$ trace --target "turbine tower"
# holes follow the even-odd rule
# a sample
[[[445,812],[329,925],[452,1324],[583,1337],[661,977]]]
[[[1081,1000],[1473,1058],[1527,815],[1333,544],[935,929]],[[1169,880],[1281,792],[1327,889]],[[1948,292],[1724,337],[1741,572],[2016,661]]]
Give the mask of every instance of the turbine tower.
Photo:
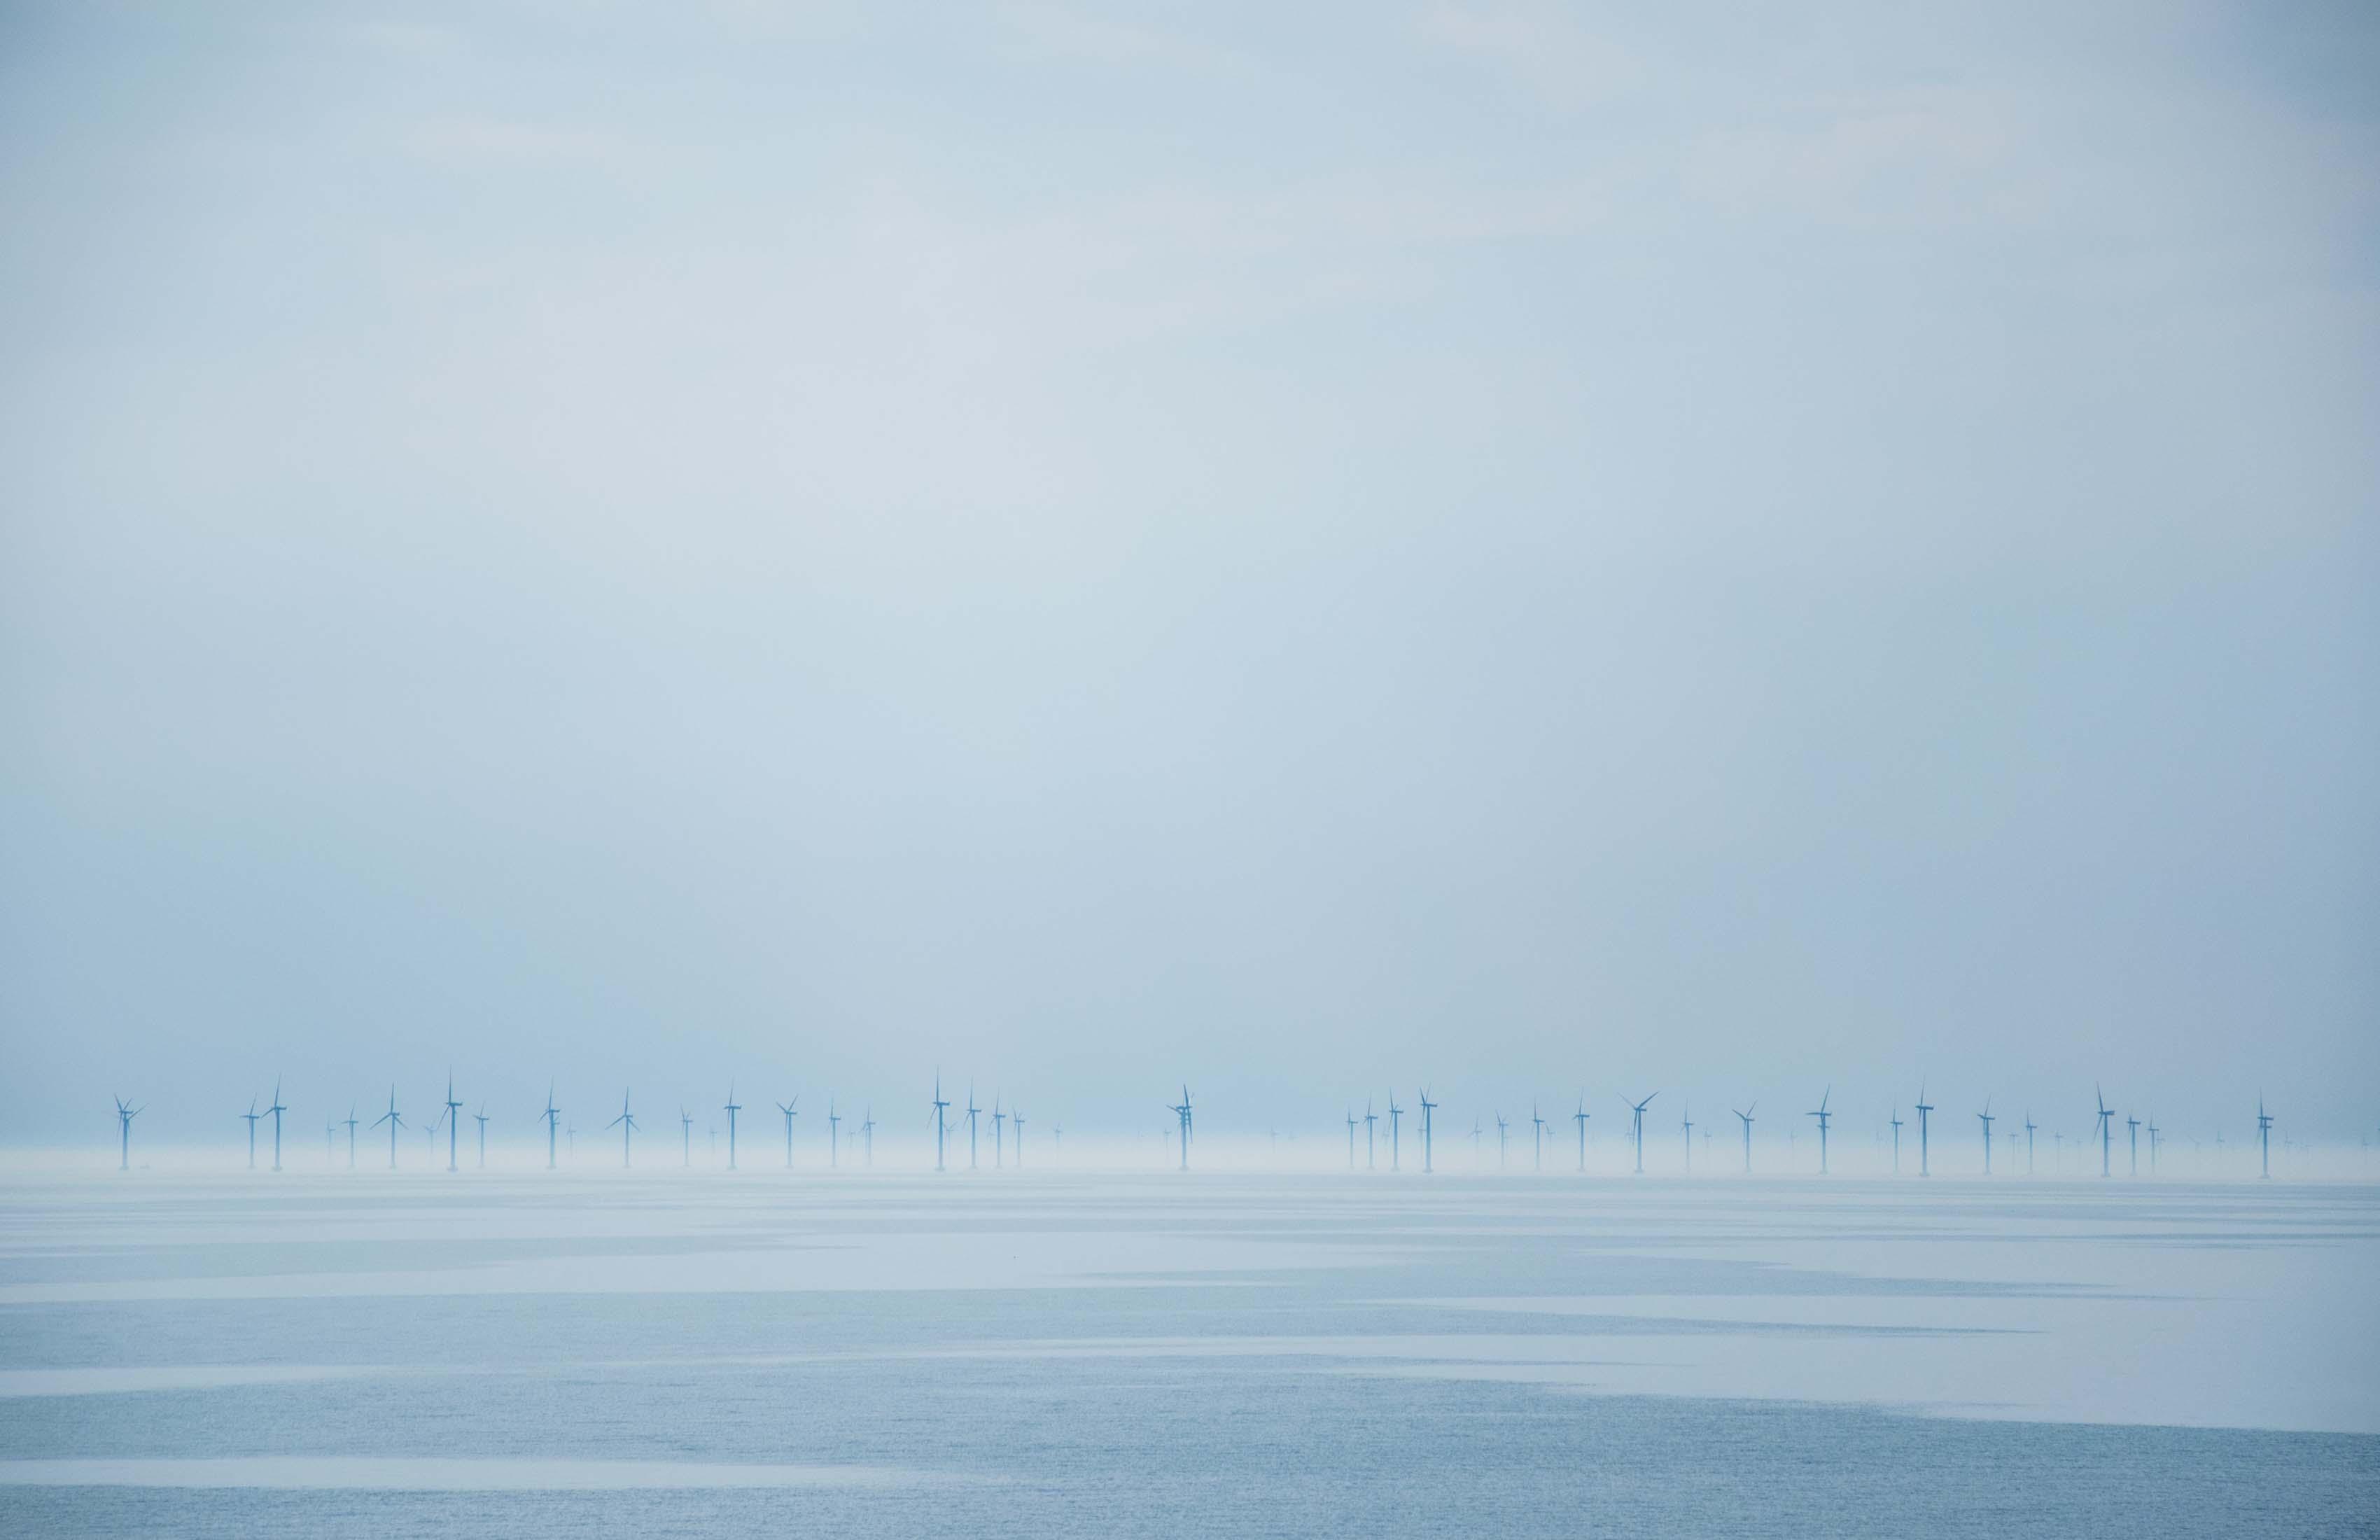
[[[1367,1109],[1363,1120],[1366,1130],[1366,1169],[1369,1170],[1376,1170],[1376,1126],[1378,1116],[1373,1110],[1373,1102],[1367,1097]]]
[[[682,1168],[690,1170],[690,1139],[691,1119],[690,1113],[681,1105],[682,1142]]]
[[[2155,1123],[2153,1113],[2147,1124],[2151,1149],[2152,1171],[2153,1176],[2156,1174],[2159,1163],[2159,1148],[2161,1141],[2161,1131]]]
[[[128,1172],[128,1135],[131,1120],[142,1110],[128,1103],[118,1096],[115,1099],[115,1109],[119,1121],[120,1141],[120,1170]]]
[[[1898,1175],[1899,1168],[1900,1139],[1900,1131],[1903,1125],[1903,1121],[1899,1119],[1897,1104],[1893,1110],[1890,1123],[1892,1134],[1892,1165],[1893,1174]]]
[[[1752,1134],[1754,1120],[1753,1114],[1758,1105],[1755,1100],[1744,1110],[1730,1110],[1741,1120],[1743,1144],[1743,1170],[1745,1174],[1750,1174],[1752,1170]]]
[[[393,1085],[388,1111],[380,1119],[375,1121],[373,1126],[377,1127],[382,1123],[387,1123],[389,1127],[390,1148],[389,1170],[396,1170],[396,1148],[398,1129],[403,1126],[402,1119],[397,1110],[395,1088]]]
[[[974,1089],[970,1082],[968,1100],[965,1110],[969,1137],[969,1170],[973,1171],[978,1169],[978,1119],[981,1110],[973,1100]]]
[[[1632,1108],[1632,1134],[1635,1153],[1634,1174],[1643,1175],[1643,1119],[1645,1109],[1659,1095],[1658,1091],[1640,1101],[1627,1104]]]
[[[556,1147],[559,1110],[553,1100],[553,1085],[550,1080],[548,1103],[541,1119],[549,1123],[549,1171],[556,1169]]]
[[[2030,1179],[2034,1172],[2034,1143],[2037,1125],[2031,1120],[2029,1109],[2025,1112],[2023,1127],[2026,1137],[2027,1163],[2027,1174]]]
[[[941,1096],[938,1070],[937,1070],[932,1105],[935,1137],[935,1171],[940,1172],[945,1171],[945,1142],[949,1128],[944,1113],[952,1104]]]
[[[872,1106],[864,1110],[864,1118],[860,1126],[863,1138],[863,1150],[864,1167],[872,1169],[872,1139],[875,1123],[872,1118]],[[939,1170],[939,1146],[938,1143],[938,1166]]]
[[[1584,1105],[1584,1093],[1582,1087],[1573,1118],[1577,1130],[1578,1147],[1577,1158],[1577,1170],[1582,1175],[1585,1171],[1585,1158],[1586,1151],[1586,1133],[1589,1115]]]
[[[256,1111],[255,1098],[251,1097],[251,1105],[249,1111],[240,1115],[247,1121],[249,1147],[248,1159],[248,1170],[255,1170],[256,1123],[264,1114]]]
[[[1821,1108],[1806,1114],[1816,1119],[1821,1147],[1821,1174],[1828,1174],[1828,1139],[1830,1115],[1828,1110],[1831,1089],[1829,1085],[1822,1097]]]
[[[2264,1108],[2260,1092],[2257,1117],[2261,1166],[2260,1180],[2269,1180],[2269,1133],[2275,1120]]]
[[[1541,1172],[1544,1138],[1547,1122],[1540,1114],[1539,1105],[1533,1100],[1532,1110],[1532,1120],[1534,1126],[1534,1141],[1533,1170]]]
[[[1401,1119],[1403,1110],[1395,1103],[1391,1093],[1388,1116],[1391,1125],[1391,1167],[1392,1172],[1401,1170]]]
[[[1351,1170],[1354,1170],[1354,1131],[1358,1121],[1353,1113],[1351,1104],[1346,1115],[1349,1146],[1348,1163]]]
[[[1012,1131],[1017,1135],[1017,1151],[1019,1167],[1022,1168],[1024,1161],[1025,1137],[1024,1133],[1026,1122],[1019,1110],[1011,1109],[1010,1113]]]
[[[1434,1137],[1434,1111],[1439,1104],[1430,1101],[1425,1088],[1419,1092],[1419,1100],[1423,1122],[1422,1132],[1424,1141],[1425,1174],[1433,1172]]]
[[[486,1127],[490,1118],[485,1114],[483,1100],[480,1110],[474,1114],[478,1128],[478,1169],[485,1170],[485,1158]]]
[[[629,1108],[629,1092],[624,1088],[623,1112],[610,1123],[606,1125],[606,1131],[614,1126],[620,1127],[623,1134],[623,1170],[629,1169],[631,1162],[630,1140],[637,1125]]]
[[[1497,1115],[1500,1142],[1500,1172],[1508,1168],[1509,1127],[1508,1122],[1500,1111]]]
[[[1921,1154],[1921,1177],[1930,1177],[1930,1112],[1935,1108],[1924,1100],[1925,1090],[1921,1083],[1921,1093],[1914,1109],[1920,1113]]]
[[[450,1173],[459,1170],[457,1157],[457,1133],[459,1121],[456,1115],[462,1104],[454,1097],[450,1071],[448,1091],[442,1116],[447,1123],[450,1135],[450,1157],[448,1169]]]
[[[2102,1144],[2103,1162],[2102,1175],[2105,1180],[2111,1175],[2112,1122],[2114,1113],[2105,1103],[2100,1087],[2095,1082],[2095,1100],[2097,1104],[2098,1131]]]
[[[1004,1110],[1001,1097],[996,1094],[992,1118],[995,1127],[995,1170],[1004,1170],[1004,1138],[1008,1115]]]
[[[736,1140],[737,1114],[742,1109],[735,1100],[735,1083],[731,1077],[730,1100],[722,1107],[728,1112],[730,1121],[729,1158],[728,1168],[731,1171],[736,1170]]]
[[[343,1120],[349,1134],[349,1152],[348,1170],[353,1170],[356,1167],[357,1129],[359,1122],[357,1116],[355,1105],[351,1103],[349,1118]]]
[[[1690,1100],[1684,1106],[1682,1123],[1685,1146],[1686,1170],[1691,1173],[1693,1145],[1692,1135],[1694,1127],[1690,1114]]]
[[[1180,1170],[1187,1171],[1187,1152],[1193,1132],[1193,1104],[1184,1083],[1182,1091],[1183,1100],[1171,1108],[1179,1118]]]
[[[2130,1167],[2128,1176],[2136,1180],[2139,1132],[2143,1121],[2127,1113],[2125,1121],[2128,1126]]]
[[[275,1126],[273,1151],[273,1170],[278,1173],[282,1169],[282,1143],[283,1115],[287,1110],[280,1101],[279,1094],[281,1087],[281,1079],[277,1075],[272,1105],[266,1110],[273,1119]]]
[[[784,1118],[785,1143],[784,1165],[787,1170],[793,1169],[793,1122],[797,1113],[798,1097],[797,1094],[790,1102],[775,1104]]]
[[[1984,1161],[1984,1172],[1988,1178],[1992,1173],[1992,1124],[1995,1120],[1989,1112],[1990,1100],[1987,1097],[1985,1109],[1977,1114],[1982,1125]]]
[[[829,1119],[830,1130],[830,1158],[831,1168],[839,1167],[839,1127],[840,1120],[834,1098],[831,1096]]]

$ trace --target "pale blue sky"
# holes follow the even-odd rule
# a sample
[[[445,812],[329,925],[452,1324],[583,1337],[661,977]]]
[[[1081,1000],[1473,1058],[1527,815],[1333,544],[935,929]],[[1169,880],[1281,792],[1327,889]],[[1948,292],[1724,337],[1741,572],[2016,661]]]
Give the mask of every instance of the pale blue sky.
[[[550,1073],[674,1101],[722,1082],[899,1101],[936,1062],[1093,1125],[1186,1076],[1227,1123],[1332,1120],[1346,1097],[1426,1078],[1455,1105],[1658,1085],[1717,1097],[1837,1089],[1863,1120],[1917,1080],[2037,1105],[2101,1079],[2174,1125],[2234,1124],[2243,1085],[2342,1135],[2380,1120],[2380,567],[2375,184],[2380,25],[2368,6],[135,6],[3,4],[0,20],[0,1038],[7,1134],[65,1138],[123,1089],[190,1137],[271,1077],[341,1106],[395,1077],[534,1099]]]

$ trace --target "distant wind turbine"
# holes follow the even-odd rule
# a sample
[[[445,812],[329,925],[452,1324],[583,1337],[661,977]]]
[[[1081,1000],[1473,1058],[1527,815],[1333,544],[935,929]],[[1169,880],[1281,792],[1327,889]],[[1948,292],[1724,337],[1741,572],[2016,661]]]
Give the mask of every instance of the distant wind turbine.
[[[1006,1126],[1008,1115],[1003,1107],[1002,1097],[996,1093],[992,1120],[995,1126],[995,1170],[1004,1170],[1004,1149]]]
[[[1585,1170],[1586,1136],[1589,1115],[1584,1105],[1584,1092],[1582,1086],[1573,1118],[1576,1126],[1578,1146],[1577,1156],[1577,1171],[1583,1175]]]
[[[2261,1166],[2260,1180],[2269,1180],[2269,1134],[2275,1120],[2267,1113],[2262,1101],[2260,1092],[2258,1104],[2257,1118]]]
[[[1659,1095],[1658,1091],[1640,1101],[1628,1103],[1623,1096],[1623,1102],[1632,1108],[1632,1134],[1635,1154],[1634,1174],[1643,1174],[1643,1117],[1645,1109]]]
[[[287,1110],[280,1101],[281,1080],[277,1075],[272,1103],[267,1110],[275,1123],[273,1169],[276,1173],[282,1170],[282,1146],[283,1115]]]
[[[1995,1120],[1989,1111],[1990,1100],[1987,1097],[1985,1109],[1978,1114],[1982,1128],[1984,1161],[1984,1172],[1988,1178],[1992,1173],[1992,1124]]]
[[[1693,1137],[1694,1124],[1690,1119],[1690,1100],[1684,1104],[1682,1124],[1685,1146],[1685,1158],[1686,1170],[1690,1174],[1692,1167]]]
[[[682,1168],[690,1170],[690,1142],[691,1118],[690,1114],[681,1103],[682,1143]]]
[[[1010,1109],[1010,1117],[1013,1130],[1017,1139],[1016,1150],[1019,1167],[1023,1168],[1025,1158],[1025,1134],[1026,1121],[1019,1110]]]
[[[1346,1113],[1346,1123],[1348,1134],[1348,1166],[1350,1170],[1354,1170],[1354,1133],[1358,1121],[1353,1113],[1351,1105]]]
[[[1829,1085],[1822,1097],[1821,1108],[1806,1114],[1816,1120],[1821,1148],[1821,1174],[1828,1174],[1828,1139],[1830,1118],[1828,1108],[1831,1089]]]
[[[1425,1087],[1419,1091],[1419,1102],[1422,1114],[1422,1132],[1424,1143],[1425,1174],[1434,1171],[1434,1112],[1439,1104],[1430,1100]]]
[[[2102,1146],[2103,1162],[2102,1177],[2106,1179],[2111,1176],[2112,1122],[2114,1116],[2113,1110],[2105,1104],[2103,1093],[2095,1082],[2095,1100],[2097,1104],[2098,1131]]]
[[[477,1164],[479,1169],[485,1169],[486,1129],[489,1119],[484,1110],[484,1100],[480,1109],[474,1115],[478,1127],[478,1152]]]
[[[389,1170],[396,1170],[396,1155],[397,1131],[404,1124],[397,1110],[395,1088],[393,1085],[388,1111],[380,1119],[375,1121],[373,1126],[378,1127],[382,1122],[389,1125],[390,1148]]]
[[[115,1109],[119,1121],[120,1143],[120,1170],[128,1172],[128,1136],[131,1121],[142,1109],[129,1105],[121,1096],[115,1098]]]
[[[784,1166],[790,1170],[793,1167],[793,1120],[797,1116],[798,1094],[790,1102],[776,1104],[784,1119],[785,1141]]]
[[[1193,1120],[1194,1110],[1191,1097],[1184,1083],[1182,1091],[1182,1101],[1170,1109],[1177,1114],[1179,1122],[1180,1170],[1187,1171],[1187,1150],[1193,1135]]]
[[[1376,1126],[1378,1116],[1373,1110],[1373,1102],[1367,1097],[1367,1109],[1363,1120],[1366,1127],[1366,1167],[1367,1170],[1376,1170]]]
[[[2143,1121],[2128,1113],[2126,1119],[2129,1139],[2129,1177],[2137,1179],[2139,1131]]]
[[[2037,1125],[2031,1120],[2029,1109],[2025,1111],[2023,1128],[2026,1135],[2027,1172],[2028,1178],[2033,1177],[2034,1170],[2034,1141]]]
[[[541,1116],[548,1124],[549,1132],[549,1171],[556,1169],[556,1144],[559,1123],[559,1110],[553,1101],[553,1085],[550,1080],[548,1103]]]
[[[1743,1168],[1745,1174],[1750,1174],[1752,1170],[1752,1135],[1755,1111],[1757,1104],[1756,1099],[1744,1110],[1730,1110],[1741,1120],[1743,1144]]]
[[[1392,1172],[1401,1170],[1401,1119],[1403,1110],[1395,1102],[1391,1092],[1388,1115],[1391,1127],[1391,1167]]]
[[[741,1108],[735,1098],[735,1081],[731,1078],[730,1100],[721,1109],[728,1112],[730,1121],[728,1169],[732,1171],[737,1169],[736,1158],[736,1139],[737,1115]]]
[[[624,1089],[623,1112],[606,1126],[606,1131],[614,1126],[621,1128],[623,1134],[623,1168],[627,1170],[631,1164],[631,1138],[638,1126],[630,1110],[628,1091]]]
[[[1500,1172],[1508,1168],[1509,1123],[1500,1110],[1496,1115],[1500,1142]]]
[[[1898,1176],[1900,1168],[1900,1131],[1903,1126],[1903,1121],[1899,1119],[1897,1105],[1893,1109],[1890,1123],[1892,1131],[1892,1173]]]
[[[864,1118],[860,1127],[863,1137],[864,1167],[872,1169],[872,1137],[875,1125],[871,1107],[864,1108]]]
[[[969,1140],[969,1170],[973,1171],[978,1170],[978,1120],[981,1110],[974,1101],[975,1089],[971,1081],[965,1110]]]
[[[457,1132],[459,1120],[456,1115],[462,1104],[453,1097],[453,1088],[450,1070],[449,1085],[442,1116],[447,1124],[450,1139],[449,1172],[459,1170],[457,1157]]]
[[[248,1139],[249,1143],[248,1170],[255,1170],[256,1123],[264,1115],[256,1110],[256,1100],[252,1096],[250,1109],[245,1114],[239,1114],[248,1122]]]
[[[1541,1116],[1538,1104],[1533,1101],[1532,1110],[1532,1120],[1534,1126],[1534,1141],[1533,1170],[1541,1172],[1544,1139],[1547,1122]]]
[[[348,1170],[353,1170],[356,1167],[357,1130],[359,1121],[357,1116],[355,1104],[351,1103],[349,1117],[343,1121],[349,1134],[349,1150]]]
[[[1914,1107],[1919,1113],[1921,1142],[1921,1177],[1930,1177],[1930,1113],[1935,1108],[1925,1100],[1925,1091],[1922,1082],[1920,1096]]]
[[[942,1097],[937,1069],[932,1106],[935,1140],[935,1170],[940,1173],[945,1170],[945,1142],[949,1125],[944,1115],[946,1110],[952,1104]]]

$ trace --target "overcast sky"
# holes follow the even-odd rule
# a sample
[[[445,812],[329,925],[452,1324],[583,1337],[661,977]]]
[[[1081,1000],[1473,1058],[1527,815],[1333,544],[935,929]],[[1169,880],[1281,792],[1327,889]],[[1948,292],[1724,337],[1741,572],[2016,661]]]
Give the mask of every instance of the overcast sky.
[[[2365,5],[1809,6],[578,5],[133,6],[5,3],[0,35],[0,1139],[113,1139],[112,1092],[147,1101],[158,1137],[240,1137],[234,1113],[281,1072],[300,1118],[456,1079],[526,1121],[552,1073],[575,1100],[833,1092],[906,1117],[935,1064],[1085,1127],[1149,1119],[1186,1077],[1210,1127],[1335,1125],[1347,1097],[1427,1082],[1454,1115],[1578,1088],[1847,1103],[1862,1129],[1925,1078],[1961,1117],[1988,1093],[2083,1125],[2091,1081],[2176,1128],[2242,1127],[2259,1085],[2303,1136],[2380,1125],[2380,23]]]

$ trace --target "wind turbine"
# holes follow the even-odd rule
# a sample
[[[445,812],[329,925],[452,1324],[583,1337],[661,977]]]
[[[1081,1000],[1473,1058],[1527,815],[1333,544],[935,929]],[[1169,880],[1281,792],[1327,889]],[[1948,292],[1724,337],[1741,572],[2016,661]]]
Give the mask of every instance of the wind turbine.
[[[1480,1146],[1482,1127],[1479,1118],[1475,1113],[1475,1125],[1469,1135],[1474,1146],[1475,1157],[1475,1170],[1478,1168],[1482,1159]]]
[[[1685,1153],[1686,1171],[1691,1172],[1693,1144],[1692,1136],[1694,1126],[1690,1115],[1690,1100],[1685,1105],[1682,1116],[1682,1127],[1685,1145]]]
[[[1172,1106],[1179,1120],[1180,1170],[1187,1171],[1187,1151],[1193,1130],[1193,1104],[1185,1084],[1183,1087],[1181,1103]]]
[[[2113,1111],[2106,1105],[2099,1086],[2095,1082],[2095,1100],[2097,1104],[2098,1131],[2101,1138],[2103,1158],[2102,1179],[2111,1176],[2112,1120],[2114,1116]]]
[[[372,1126],[377,1127],[382,1123],[389,1124],[390,1150],[389,1170],[396,1170],[396,1155],[397,1131],[404,1124],[397,1110],[395,1088],[393,1085],[388,1111],[380,1119],[375,1121]]]
[[[1497,1115],[1500,1142],[1500,1171],[1504,1170],[1508,1165],[1509,1126],[1507,1121],[1500,1111]]]
[[[952,1104],[941,1096],[938,1070],[935,1078],[935,1086],[932,1103],[935,1135],[935,1170],[940,1173],[945,1170],[944,1145],[950,1128],[943,1114]]]
[[[1743,1169],[1745,1174],[1750,1174],[1752,1168],[1752,1132],[1755,1120],[1753,1114],[1757,1106],[1756,1099],[1744,1110],[1730,1110],[1741,1120],[1743,1143]]]
[[[837,1112],[834,1098],[831,1096],[829,1119],[831,1168],[839,1167],[839,1124],[841,1121]]]
[[[970,1082],[968,1100],[965,1110],[969,1137],[969,1170],[978,1170],[978,1119],[981,1109],[973,1101],[974,1088]]]
[[[461,1105],[454,1097],[450,1072],[448,1091],[443,1116],[448,1126],[450,1136],[450,1147],[449,1172],[458,1171],[457,1150],[457,1137],[458,1119],[456,1115]]]
[[[541,1119],[549,1123],[549,1171],[556,1169],[556,1143],[559,1111],[553,1101],[553,1085],[550,1080],[548,1103]]]
[[[1589,1115],[1584,1105],[1584,1093],[1582,1087],[1573,1119],[1577,1127],[1578,1147],[1578,1172],[1583,1174],[1585,1170],[1585,1158],[1586,1151],[1586,1135]]]
[[[1924,1100],[1925,1092],[1922,1082],[1921,1092],[1915,1107],[1920,1115],[1921,1152],[1921,1177],[1930,1177],[1930,1111],[1935,1109]]]
[[[793,1169],[793,1122],[797,1113],[798,1095],[791,1102],[775,1104],[784,1118],[785,1140],[785,1169]]]
[[[1388,1114],[1391,1126],[1391,1167],[1392,1172],[1401,1170],[1401,1119],[1403,1110],[1395,1103],[1392,1092]]]
[[[267,1110],[275,1122],[273,1170],[278,1173],[282,1169],[281,1150],[282,1143],[283,1114],[288,1110],[280,1102],[279,1094],[282,1083],[277,1075],[272,1104]]]
[[[1982,1124],[1985,1173],[1988,1178],[1992,1173],[1992,1124],[1995,1120],[1989,1112],[1990,1098],[1988,1097],[1985,1109],[1977,1115]]]
[[[865,1110],[861,1129],[864,1142],[864,1166],[872,1169],[872,1139],[875,1123],[872,1118],[872,1106]],[[939,1144],[938,1140],[938,1170],[939,1167]]]
[[[1828,1174],[1828,1137],[1830,1117],[1828,1108],[1830,1097],[1830,1085],[1822,1097],[1821,1108],[1806,1114],[1817,1120],[1818,1132],[1821,1146],[1821,1174]]]
[[[1658,1091],[1640,1101],[1627,1104],[1632,1108],[1632,1134],[1635,1153],[1634,1174],[1643,1174],[1643,1117],[1645,1110],[1658,1095]]]
[[[1354,1131],[1358,1121],[1353,1113],[1351,1104],[1346,1116],[1349,1145],[1348,1163],[1351,1170],[1354,1169]]]
[[[2130,1167],[2128,1176],[2136,1180],[2139,1131],[2143,1122],[2128,1113],[2125,1120],[2128,1125]]]
[[[349,1134],[349,1154],[348,1170],[353,1170],[356,1166],[356,1133],[358,1123],[355,1105],[351,1103],[350,1115],[344,1122]]]
[[[1434,1136],[1434,1111],[1439,1104],[1430,1101],[1425,1088],[1418,1093],[1423,1121],[1422,1129],[1424,1146],[1426,1175],[1433,1171]]]
[[[248,1122],[248,1138],[249,1142],[248,1169],[253,1170],[255,1166],[256,1124],[264,1114],[257,1112],[255,1098],[251,1097],[251,1106],[248,1112],[240,1115]]]
[[[1898,1116],[1898,1109],[1896,1104],[1889,1122],[1892,1132],[1892,1173],[1897,1176],[1899,1171],[1900,1132],[1904,1122]]]
[[[1532,1110],[1532,1120],[1534,1126],[1534,1143],[1533,1170],[1541,1172],[1544,1135],[1547,1123],[1540,1114],[1539,1105],[1533,1100]]]
[[[2034,1137],[2037,1125],[2032,1121],[2028,1108],[2025,1113],[2024,1129],[2027,1146],[2027,1174],[2029,1179],[2034,1175]]]
[[[735,1101],[735,1085],[732,1077],[729,1103],[722,1104],[722,1110],[729,1113],[730,1124],[729,1155],[728,1168],[731,1171],[736,1170],[736,1117],[741,1109],[740,1105]]]
[[[1004,1136],[1006,1130],[1007,1114],[1003,1109],[1001,1097],[996,1093],[992,1122],[995,1125],[995,1170],[1004,1170]]]
[[[1367,1109],[1363,1120],[1366,1127],[1366,1167],[1367,1170],[1376,1170],[1376,1123],[1378,1118],[1373,1110],[1373,1103],[1367,1097]]]
[[[2150,1138],[2153,1177],[2157,1171],[2161,1131],[2155,1123],[2153,1112],[2147,1125],[2147,1129]]]
[[[131,1120],[142,1110],[128,1103],[118,1096],[115,1099],[115,1110],[119,1119],[120,1135],[120,1170],[128,1171],[128,1135]]]
[[[1024,1162],[1025,1136],[1024,1132],[1026,1122],[1019,1110],[1011,1109],[1010,1113],[1013,1132],[1016,1134],[1018,1142],[1017,1146],[1018,1162],[1021,1170]]]
[[[630,1168],[630,1140],[637,1126],[629,1107],[629,1093],[624,1088],[623,1112],[610,1123],[606,1125],[606,1131],[614,1126],[621,1127],[623,1134],[623,1170]]]
[[[691,1115],[681,1103],[682,1144],[682,1168],[690,1170],[690,1141]]]
[[[2261,1166],[2260,1180],[2269,1180],[2269,1133],[2275,1119],[2265,1110],[2260,1092],[2257,1117]]]
[[[483,1170],[485,1165],[486,1127],[490,1118],[484,1113],[484,1100],[480,1110],[474,1114],[478,1128],[478,1168]]]

